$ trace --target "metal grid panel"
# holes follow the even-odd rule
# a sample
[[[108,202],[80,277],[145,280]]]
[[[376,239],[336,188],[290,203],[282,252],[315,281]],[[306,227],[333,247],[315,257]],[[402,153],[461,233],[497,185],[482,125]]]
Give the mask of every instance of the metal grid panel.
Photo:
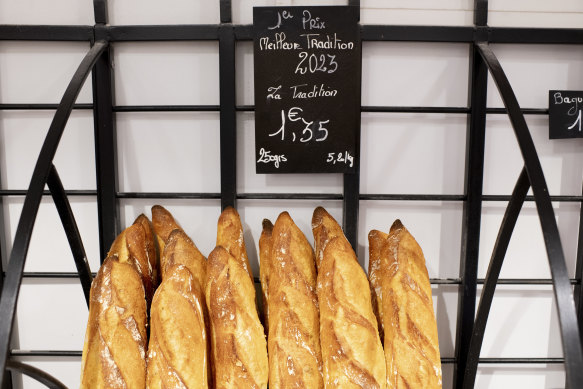
[[[345,175],[343,194],[283,193],[236,193],[236,111],[253,111],[254,106],[237,106],[235,102],[235,48],[237,41],[252,40],[252,27],[248,25],[231,25],[231,1],[220,0],[220,25],[138,26],[107,26],[107,0],[94,0],[96,26],[0,26],[0,40],[96,41],[117,42],[151,41],[210,40],[219,42],[220,74],[220,106],[117,106],[114,101],[109,48],[97,60],[93,76],[94,104],[76,104],[74,109],[93,109],[95,125],[97,191],[67,191],[69,195],[97,196],[99,219],[99,238],[102,259],[120,229],[119,214],[119,199],[130,198],[161,199],[221,199],[221,207],[236,204],[237,199],[298,199],[343,200],[343,225],[350,242],[357,248],[357,231],[360,200],[396,200],[463,201],[462,238],[460,265],[460,277],[456,279],[431,279],[432,284],[450,284],[459,285],[458,319],[455,358],[444,358],[442,363],[452,363],[455,367],[454,387],[462,387],[474,320],[477,285],[485,282],[477,277],[479,239],[482,201],[508,201],[511,196],[486,196],[482,194],[484,154],[485,115],[506,113],[506,109],[486,108],[486,102],[488,69],[476,46],[472,46],[470,56],[469,99],[467,107],[431,107],[363,106],[362,112],[398,112],[468,114],[465,185],[464,193],[459,195],[373,194],[360,194],[359,174]],[[193,111],[218,111],[220,115],[221,193],[171,193],[119,192],[118,187],[116,154],[115,112],[161,112]],[[408,26],[365,25],[361,29],[362,41],[393,41],[471,43],[479,42],[508,43],[582,44],[583,32],[577,29],[487,28],[488,4],[486,0],[475,0],[474,27]],[[571,281],[575,288],[579,319],[583,311],[581,283],[583,241],[579,233],[576,276]],[[563,358],[482,358],[479,363],[564,363]],[[59,352],[46,350],[30,351],[14,350],[11,355],[79,356],[79,351]],[[56,109],[54,104],[0,104],[0,110]],[[549,279],[523,280],[519,279],[499,280],[498,284],[551,284]],[[79,276],[72,273],[24,273],[25,277],[65,278]],[[583,196],[555,196],[552,201],[582,202]],[[0,201],[6,196],[22,196],[26,190],[1,190]],[[547,115],[547,109],[526,109],[522,113]],[[360,1],[350,0],[348,4],[360,6]],[[526,197],[526,201],[534,201],[534,197]]]

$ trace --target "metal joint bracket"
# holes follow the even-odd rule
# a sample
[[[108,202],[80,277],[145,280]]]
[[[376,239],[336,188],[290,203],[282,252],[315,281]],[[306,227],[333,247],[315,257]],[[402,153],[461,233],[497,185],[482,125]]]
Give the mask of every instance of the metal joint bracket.
[[[474,30],[473,39],[474,43],[488,42],[491,41],[491,28],[487,26],[476,26]]]
[[[100,24],[98,24],[94,26],[94,37],[95,41],[104,41],[108,42],[110,41],[110,37],[109,26],[104,25]]]

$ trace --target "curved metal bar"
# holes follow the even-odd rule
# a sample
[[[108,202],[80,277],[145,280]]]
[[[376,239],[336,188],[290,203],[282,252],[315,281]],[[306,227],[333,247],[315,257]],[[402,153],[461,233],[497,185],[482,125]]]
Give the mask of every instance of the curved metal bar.
[[[0,300],[0,360],[0,385],[3,382],[8,353],[17,301],[26,257],[30,242],[44,187],[47,182],[53,159],[66,124],[76,99],[84,82],[96,61],[108,45],[106,41],[97,41],[86,55],[73,76],[62,98],[49,129],[37,161],[24,203],[7,268],[5,281]]]
[[[515,186],[510,202],[508,204],[497,238],[487,272],[478,307],[470,342],[463,382],[463,387],[469,389],[474,387],[481,348],[487,321],[490,309],[504,259],[518,216],[523,205],[530,186],[527,173],[524,167]]]
[[[538,158],[534,144],[522,112],[508,80],[499,62],[487,43],[476,43],[479,52],[487,65],[499,91],[507,110],[518,141],[534,196],[541,225],[551,272],[561,331],[566,374],[568,388],[583,388],[583,353],[575,307],[572,287],[570,283],[557,225],[548,190],[540,162]]]
[[[19,372],[28,376],[36,380],[51,389],[68,389],[65,385],[54,377],[47,373],[37,368],[30,365],[12,360],[9,360],[6,365],[6,369],[10,370],[14,372]]]
[[[47,183],[65,231],[75,262],[86,301],[88,307],[89,306],[90,290],[93,277],[90,268],[82,240],[69,202],[63,186],[55,166],[51,165]]]

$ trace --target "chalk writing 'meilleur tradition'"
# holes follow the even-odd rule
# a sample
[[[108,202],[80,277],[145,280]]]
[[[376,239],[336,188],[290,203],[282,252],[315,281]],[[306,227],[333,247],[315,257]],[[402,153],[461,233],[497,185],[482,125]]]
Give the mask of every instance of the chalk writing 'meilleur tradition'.
[[[305,38],[306,49],[320,49],[343,50],[350,50],[354,49],[354,42],[347,42],[340,40],[335,32],[333,35],[325,34],[301,34],[300,36]],[[259,40],[259,46],[260,50],[301,50],[304,48],[297,42],[290,42],[286,41],[287,38],[285,32],[275,33],[275,38],[273,39],[269,37],[261,37]]]

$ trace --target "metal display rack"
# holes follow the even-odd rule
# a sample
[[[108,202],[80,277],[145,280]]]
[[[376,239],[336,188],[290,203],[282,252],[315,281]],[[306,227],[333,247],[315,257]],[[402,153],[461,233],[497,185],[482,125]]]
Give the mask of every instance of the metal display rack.
[[[524,114],[547,115],[547,109],[521,109],[499,62],[490,48],[489,43],[544,44],[583,44],[583,29],[509,28],[487,27],[488,0],[474,0],[474,25],[457,27],[429,26],[361,25],[362,41],[442,42],[470,44],[469,98],[467,107],[434,107],[362,106],[362,112],[396,112],[466,114],[468,118],[464,195],[420,195],[360,194],[358,173],[344,175],[343,194],[302,194],[236,193],[236,112],[253,111],[254,107],[235,105],[235,47],[237,42],[252,40],[252,25],[233,25],[231,0],[220,0],[220,23],[211,25],[160,25],[108,26],[107,0],[93,0],[95,26],[0,25],[0,40],[33,41],[82,41],[91,43],[91,47],[72,78],[60,104],[0,104],[0,110],[57,110],[37,161],[28,191],[0,190],[0,201],[7,196],[26,196],[10,257],[0,279],[0,380],[5,388],[11,388],[10,371],[17,371],[28,375],[53,388],[65,387],[58,380],[31,366],[15,361],[14,357],[29,355],[61,356],[79,354],[74,352],[42,351],[20,354],[9,348],[19,291],[23,277],[79,277],[87,300],[92,276],[67,196],[72,195],[97,196],[100,254],[103,259],[120,229],[118,200],[130,198],[165,199],[220,199],[222,208],[236,205],[237,199],[296,199],[343,200],[343,228],[353,247],[357,247],[357,226],[360,200],[400,200],[463,201],[460,275],[458,279],[431,279],[432,283],[460,285],[454,358],[443,358],[443,363],[454,364],[454,388],[470,388],[474,386],[478,363],[562,363],[565,367],[567,388],[583,388],[583,356],[581,339],[583,320],[583,291],[581,285],[583,262],[583,212],[580,221],[575,280],[569,278],[551,201],[583,203],[583,196],[550,196]],[[220,113],[221,193],[139,193],[118,191],[117,178],[115,112],[155,112],[211,111]],[[115,43],[136,41],[218,41],[219,48],[220,105],[119,106],[114,104],[110,46]],[[564,358],[479,358],[489,311],[497,284],[552,284],[558,311]],[[65,191],[52,161],[72,109],[93,109],[96,155],[97,191]],[[486,114],[509,114],[525,165],[511,196],[487,196],[482,193],[483,184]],[[499,279],[500,269],[523,201],[535,201],[542,228],[552,279]],[[70,244],[79,273],[24,273],[24,266],[34,224],[42,196],[52,195]],[[485,280],[478,279],[478,252],[482,206],[482,201],[509,201],[502,223]],[[493,77],[506,109],[487,109],[486,102],[488,73]],[[77,94],[92,71],[93,104],[75,104]],[[483,283],[482,295],[476,312],[477,285]],[[349,5],[360,6],[360,1],[348,0]],[[526,195],[530,188],[534,196]]]

